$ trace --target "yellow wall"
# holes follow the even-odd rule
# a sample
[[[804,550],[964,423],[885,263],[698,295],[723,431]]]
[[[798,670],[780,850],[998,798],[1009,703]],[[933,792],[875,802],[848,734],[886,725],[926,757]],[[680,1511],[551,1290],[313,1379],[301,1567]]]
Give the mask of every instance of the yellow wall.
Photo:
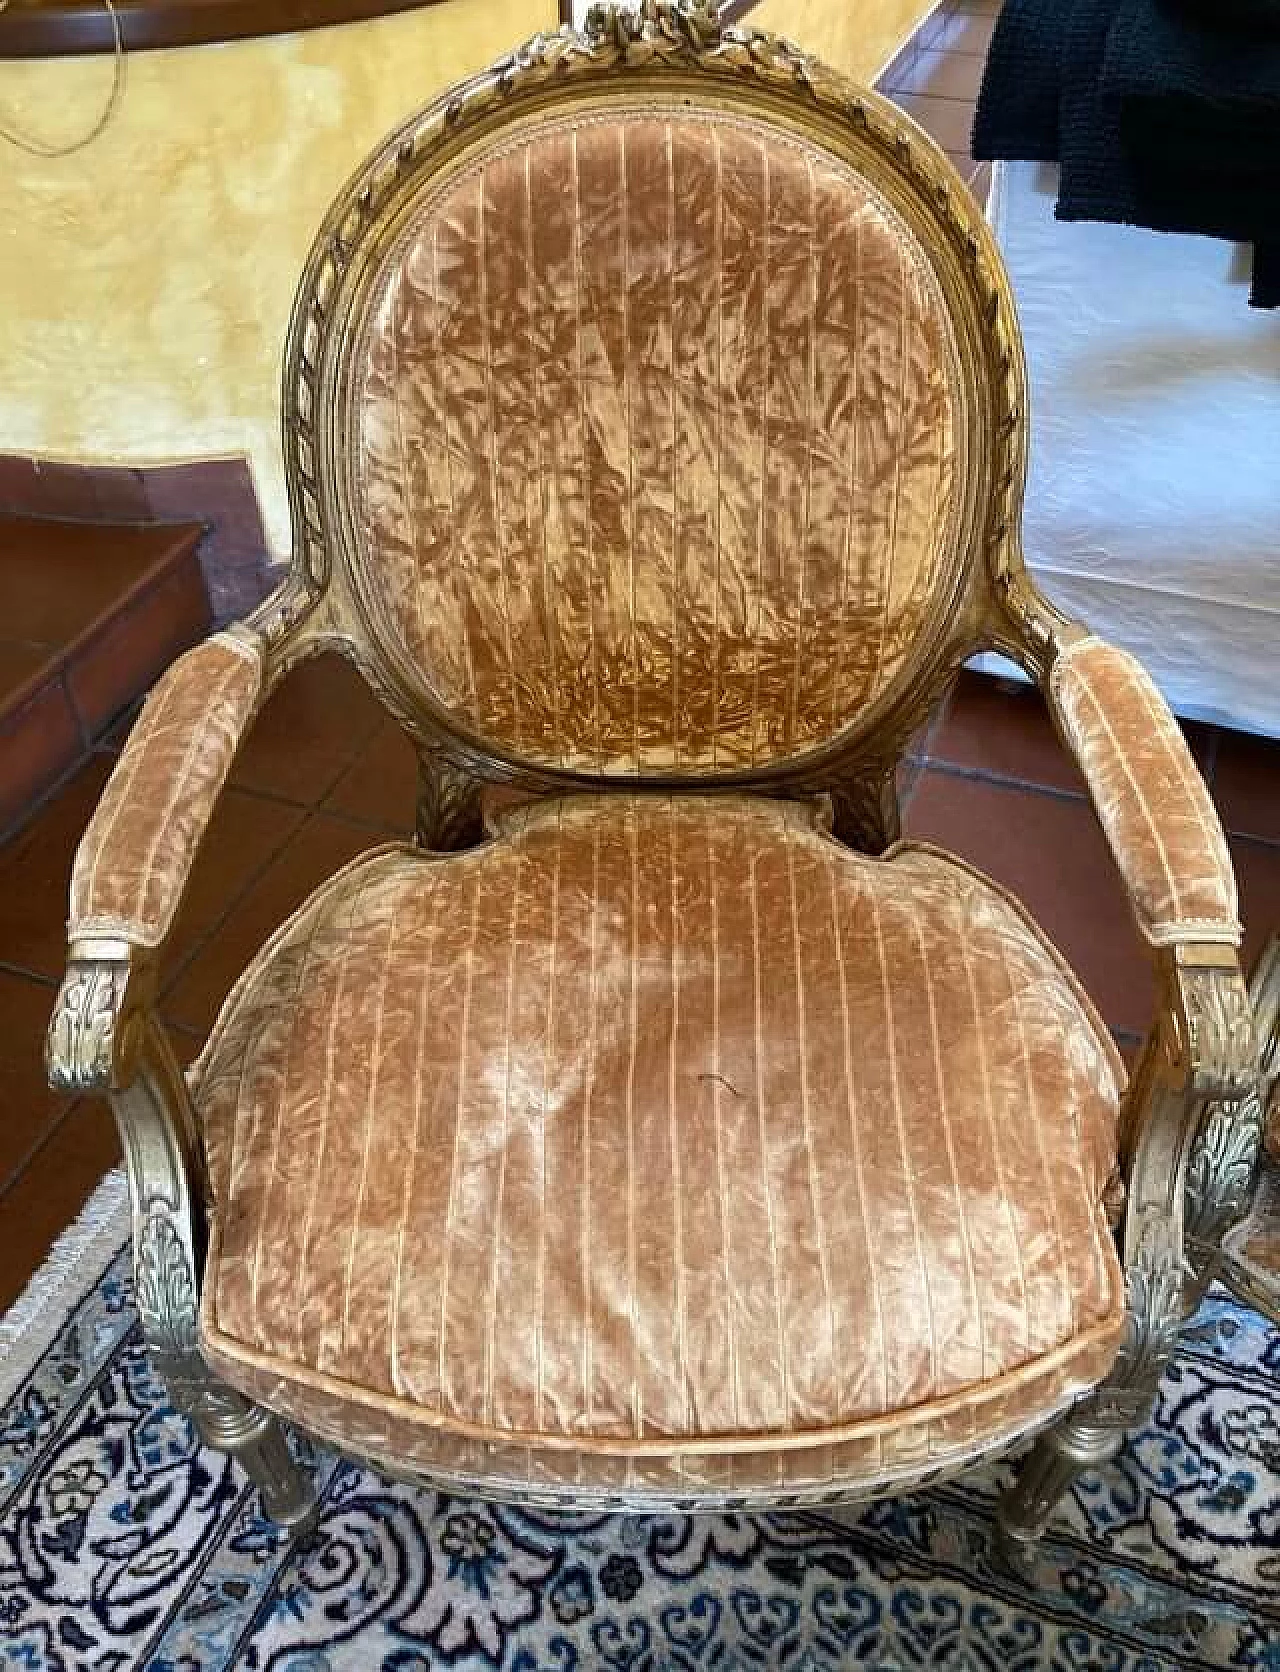
[[[268,39],[129,56],[122,102],[105,132],[84,151],[62,160],[39,160],[0,140],[0,449],[96,463],[154,463],[247,452],[256,478],[272,547],[281,556],[289,547],[288,515],[277,439],[281,353],[291,299],[309,244],[330,199],[352,169],[390,127],[450,82],[477,69],[537,29],[556,26],[556,0],[449,0],[443,4],[366,23]],[[111,80],[107,58],[0,64],[0,112],[7,123],[53,143],[91,127]]]
[[[744,22],[755,28],[776,31],[855,80],[869,84],[924,18],[936,8],[937,0],[763,0],[746,15]]]

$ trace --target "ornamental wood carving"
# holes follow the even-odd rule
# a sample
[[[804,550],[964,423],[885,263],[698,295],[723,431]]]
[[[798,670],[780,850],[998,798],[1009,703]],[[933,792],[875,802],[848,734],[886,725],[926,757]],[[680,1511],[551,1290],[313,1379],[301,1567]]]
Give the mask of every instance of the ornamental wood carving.
[[[116,961],[90,962],[73,961],[67,968],[56,1002],[46,1041],[46,1068],[51,1087],[75,1095],[106,1091],[112,1084],[118,1034],[130,972],[128,963]]]
[[[1239,967],[1185,966],[1179,972],[1179,1005],[1185,1028],[1194,1091],[1222,1097],[1239,1096],[1250,1089],[1257,1077],[1258,1059],[1252,1004]]]

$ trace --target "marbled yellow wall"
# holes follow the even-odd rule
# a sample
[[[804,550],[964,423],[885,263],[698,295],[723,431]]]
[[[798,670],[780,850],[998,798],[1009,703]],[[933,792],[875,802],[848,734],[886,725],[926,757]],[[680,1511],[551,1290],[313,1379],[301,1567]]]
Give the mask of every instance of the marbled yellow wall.
[[[778,32],[859,82],[870,83],[918,25],[935,9],[939,0],[762,0],[743,20],[752,26]]]
[[[245,453],[252,463],[274,551],[289,549],[288,515],[277,439],[281,352],[292,296],[311,238],[333,194],[363,156],[393,124],[453,80],[474,71],[537,29],[556,26],[556,0],[449,0],[443,4],[370,22],[263,40],[132,55],[119,108],[104,133],[85,150],[62,160],[39,160],[0,140],[0,452],[23,452],[90,463],[148,463]],[[55,143],[91,126],[111,80],[107,58],[0,63],[0,110],[6,123]]]

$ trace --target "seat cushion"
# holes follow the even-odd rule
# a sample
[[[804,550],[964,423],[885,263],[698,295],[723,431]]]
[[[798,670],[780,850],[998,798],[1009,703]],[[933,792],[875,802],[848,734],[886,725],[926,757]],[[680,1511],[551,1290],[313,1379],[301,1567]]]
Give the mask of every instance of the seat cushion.
[[[1104,1211],[1123,1068],[1074,978],[1015,903],[949,855],[909,845],[873,860],[839,846],[810,805],[752,799],[585,796],[518,809],[486,845],[450,856],[394,846],[363,857],[330,882],[272,939],[232,993],[192,1078],[213,1183],[213,1234],[201,1313],[206,1356],[231,1384],[337,1443],[457,1485],[560,1501],[646,1505],[797,1501],[878,1491],[1005,1446],[1107,1372],[1123,1321],[1122,1279]]]

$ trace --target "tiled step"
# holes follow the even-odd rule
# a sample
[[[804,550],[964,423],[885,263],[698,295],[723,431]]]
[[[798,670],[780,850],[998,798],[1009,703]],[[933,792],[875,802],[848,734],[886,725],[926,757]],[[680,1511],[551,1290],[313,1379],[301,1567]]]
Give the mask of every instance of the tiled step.
[[[87,752],[123,709],[142,693],[174,656],[206,632],[212,616],[197,551],[203,527],[194,523],[131,525],[0,514],[0,838],[20,824],[43,797]]]

